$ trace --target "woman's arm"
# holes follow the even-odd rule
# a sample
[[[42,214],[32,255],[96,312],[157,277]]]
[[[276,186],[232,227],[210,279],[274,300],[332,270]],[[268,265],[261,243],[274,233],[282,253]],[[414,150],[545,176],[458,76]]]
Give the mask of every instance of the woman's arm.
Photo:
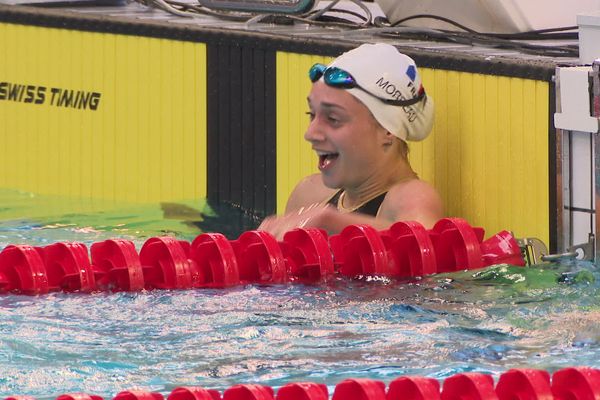
[[[440,219],[444,216],[441,198],[432,186],[425,182],[416,179],[398,184],[392,187],[384,199],[377,217],[359,213],[342,213],[332,206],[323,203],[336,192],[324,186],[318,174],[305,178],[296,186],[287,203],[286,212],[283,216],[269,216],[261,224],[258,229],[268,231],[280,240],[286,232],[298,227],[315,227],[326,230],[329,234],[338,233],[348,225],[361,224],[367,224],[379,230],[385,230],[392,224],[398,221],[417,221],[429,229]]]
[[[432,228],[435,223],[444,217],[444,211],[442,199],[435,189],[428,183],[418,179],[409,181],[398,184],[392,187],[388,193],[382,204],[379,216],[383,219],[395,222],[398,221],[415,221],[421,223],[424,227],[428,229]]]
[[[298,227],[303,228],[314,227],[323,229],[330,234],[338,233],[348,225],[359,224],[368,224],[379,230],[387,229],[394,221],[391,221],[359,213],[341,213],[334,206],[315,203],[315,204],[292,211],[282,216],[275,216],[267,217],[261,224],[258,229],[267,231],[274,235],[280,241],[286,232]]]
[[[324,203],[333,196],[336,191],[337,190],[328,188],[324,185],[320,174],[317,173],[303,178],[295,187],[289,197],[286,205],[285,214],[316,204]]]

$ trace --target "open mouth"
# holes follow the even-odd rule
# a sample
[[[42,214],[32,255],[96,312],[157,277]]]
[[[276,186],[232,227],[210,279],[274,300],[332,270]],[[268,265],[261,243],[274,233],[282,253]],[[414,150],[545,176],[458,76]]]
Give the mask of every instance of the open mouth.
[[[332,163],[338,158],[339,154],[339,153],[317,152],[317,153],[319,157],[319,164],[318,166],[319,170],[324,170],[331,166]]]

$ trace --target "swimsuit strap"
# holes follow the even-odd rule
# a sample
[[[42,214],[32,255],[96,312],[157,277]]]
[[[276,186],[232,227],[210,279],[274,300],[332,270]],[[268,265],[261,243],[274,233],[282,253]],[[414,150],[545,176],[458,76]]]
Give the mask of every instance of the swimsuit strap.
[[[372,199],[365,203],[353,212],[358,212],[376,217],[379,212],[380,207],[386,196],[388,192],[385,192]]]
[[[343,190],[339,190],[325,203],[328,204],[329,204],[337,208],[337,205],[342,192],[343,192]]]
[[[356,209],[351,212],[361,213],[373,216],[377,216],[382,203],[388,193],[386,192],[380,194],[372,199],[366,202]],[[325,204],[330,204],[337,208],[338,202],[343,190],[338,190]]]

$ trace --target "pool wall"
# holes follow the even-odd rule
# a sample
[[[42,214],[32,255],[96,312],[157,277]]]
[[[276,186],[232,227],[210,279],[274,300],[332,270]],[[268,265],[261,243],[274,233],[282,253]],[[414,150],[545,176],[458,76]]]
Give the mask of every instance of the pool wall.
[[[6,82],[4,93],[0,88],[0,118],[2,122],[0,182],[1,187],[24,189],[35,193],[56,194],[137,202],[153,202],[206,197],[206,45],[200,43],[13,24],[0,24],[2,54],[6,54],[0,67],[0,82]],[[27,88],[34,92],[33,102],[27,102]],[[88,100],[76,102],[77,94]],[[15,85],[29,85],[24,90]],[[13,100],[8,100],[14,87]]]
[[[101,17],[50,10],[0,6],[0,54],[4,54],[0,69],[0,141],[0,187],[34,192],[144,203],[201,199],[230,202],[263,215],[282,211],[289,192],[301,177],[316,170],[316,158],[301,136],[308,123],[306,101],[310,83],[305,74],[312,62],[327,60],[356,45],[356,41],[334,42],[322,39],[298,39],[284,33],[278,35],[114,17]],[[420,176],[436,185],[447,205],[447,215],[462,217],[491,234],[506,228],[518,236],[535,236],[552,245],[556,236],[556,189],[554,129],[550,120],[554,110],[553,67],[542,63],[527,63],[492,57],[457,56],[441,52],[404,49],[421,68],[427,93],[435,100],[437,112],[433,134],[422,143],[411,144],[410,158]]]

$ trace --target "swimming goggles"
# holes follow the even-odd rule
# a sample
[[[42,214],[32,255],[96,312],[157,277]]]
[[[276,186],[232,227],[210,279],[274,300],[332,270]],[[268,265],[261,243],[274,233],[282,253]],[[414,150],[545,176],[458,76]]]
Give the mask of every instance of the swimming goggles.
[[[309,78],[313,83],[319,80],[323,76],[326,84],[332,87],[346,89],[357,88],[365,92],[387,104],[397,106],[409,106],[417,103],[425,97],[425,91],[421,90],[419,94],[415,97],[407,100],[402,100],[383,98],[372,93],[361,86],[358,83],[350,73],[337,67],[328,67],[320,63],[316,63],[309,69]]]

